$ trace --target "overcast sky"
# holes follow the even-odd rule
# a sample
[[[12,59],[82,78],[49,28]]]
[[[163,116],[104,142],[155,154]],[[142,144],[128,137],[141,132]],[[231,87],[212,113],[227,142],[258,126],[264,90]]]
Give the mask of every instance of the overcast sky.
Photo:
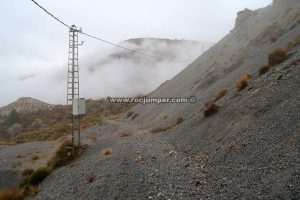
[[[233,28],[237,12],[246,8],[255,9],[267,6],[272,0],[105,0],[36,0],[44,7],[68,24],[75,24],[81,27],[86,32],[117,43],[130,38],[143,37],[171,38],[217,42]],[[1,0],[0,11],[1,15],[0,22],[1,26],[0,37],[0,106],[6,105],[21,96],[26,95],[26,91],[18,95],[16,88],[22,81],[40,74],[46,77],[48,73],[64,67],[67,61],[68,41],[68,30],[51,18],[29,0]],[[86,42],[84,46],[80,47],[80,59],[89,55],[112,47],[82,36],[80,39]],[[43,87],[42,84],[35,87]],[[35,90],[34,87],[27,90]]]

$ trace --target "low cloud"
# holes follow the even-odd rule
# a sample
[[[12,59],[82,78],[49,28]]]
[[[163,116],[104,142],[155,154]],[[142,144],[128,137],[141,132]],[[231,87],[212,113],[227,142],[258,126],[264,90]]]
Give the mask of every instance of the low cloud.
[[[146,39],[133,39],[120,44],[134,50],[146,52],[160,58],[153,58],[144,56],[118,48],[113,48],[107,51],[102,50],[92,55],[84,57],[80,61],[80,96],[86,98],[91,98],[95,99],[110,96],[133,96],[142,94],[146,94],[157,88],[163,82],[171,78],[177,74],[213,44],[180,40]],[[9,97],[12,99],[6,99],[7,103],[23,96],[28,96],[51,103],[58,104],[65,104],[67,87],[66,81],[67,73],[67,66],[62,66],[59,70],[49,71],[39,74],[35,74],[25,75],[18,78],[19,84],[12,80],[0,86],[0,90],[7,94],[15,94]]]

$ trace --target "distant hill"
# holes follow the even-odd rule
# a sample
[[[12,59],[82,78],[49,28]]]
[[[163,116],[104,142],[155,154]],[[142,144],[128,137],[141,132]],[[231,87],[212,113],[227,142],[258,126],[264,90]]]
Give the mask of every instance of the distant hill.
[[[8,115],[12,110],[16,110],[19,113],[27,113],[36,111],[45,110],[49,109],[54,108],[55,105],[52,105],[41,101],[33,98],[27,97],[22,97],[17,100],[5,106],[0,108],[0,115]]]

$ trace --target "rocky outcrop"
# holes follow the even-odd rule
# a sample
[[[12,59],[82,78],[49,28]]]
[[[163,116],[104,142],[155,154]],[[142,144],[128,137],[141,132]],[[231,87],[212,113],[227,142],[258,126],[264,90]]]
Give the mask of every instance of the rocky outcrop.
[[[235,27],[238,27],[242,25],[245,21],[246,20],[252,15],[256,12],[249,9],[246,9],[237,13],[237,19],[236,17]]]

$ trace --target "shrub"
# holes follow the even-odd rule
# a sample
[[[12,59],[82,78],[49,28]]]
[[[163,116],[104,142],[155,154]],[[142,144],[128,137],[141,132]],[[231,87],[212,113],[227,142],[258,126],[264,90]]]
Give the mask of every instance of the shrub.
[[[271,67],[281,63],[287,58],[287,54],[286,56],[287,51],[285,49],[281,48],[274,50],[271,54],[270,53],[268,58],[269,60],[269,66],[271,66]]]
[[[259,75],[262,75],[266,73],[270,68],[270,66],[268,65],[264,65],[260,67],[259,71]]]
[[[238,81],[236,81],[235,86],[236,84],[236,88],[239,90],[237,91],[240,91],[244,89],[248,86],[249,75],[247,74],[243,74],[245,75],[242,75]]]
[[[73,161],[75,160],[83,153],[81,149],[77,146],[75,146],[75,155],[70,154],[72,150],[68,151],[67,152],[67,147],[72,147],[72,143],[69,141],[67,141],[61,144],[61,145],[55,153],[53,157],[48,161],[47,166],[54,170],[55,169],[69,164]]]
[[[138,158],[134,159],[139,162],[140,162],[144,161],[144,157],[140,155],[136,157]]]
[[[90,183],[94,182],[95,178],[95,176],[87,176],[85,179],[86,183]]]
[[[108,148],[102,151],[103,156],[104,155],[108,155],[112,154],[112,149],[110,148]]]
[[[213,100],[216,101],[217,101],[226,95],[227,91],[227,89],[223,89],[219,91],[216,95]]]
[[[29,184],[32,185],[37,185],[44,180],[47,176],[51,174],[51,170],[50,169],[46,167],[41,167],[43,168],[40,168],[33,172],[31,176],[30,175]]]
[[[129,113],[128,111],[126,115],[128,119],[130,117],[135,113],[133,111],[129,111]]]
[[[0,200],[22,200],[23,198],[23,194],[20,188],[16,187],[12,187],[14,188],[9,188],[1,190],[0,193]]]
[[[215,102],[209,102],[211,103],[207,103],[203,111],[204,115],[204,117],[208,117],[216,113],[217,113],[219,106],[216,105]]]

